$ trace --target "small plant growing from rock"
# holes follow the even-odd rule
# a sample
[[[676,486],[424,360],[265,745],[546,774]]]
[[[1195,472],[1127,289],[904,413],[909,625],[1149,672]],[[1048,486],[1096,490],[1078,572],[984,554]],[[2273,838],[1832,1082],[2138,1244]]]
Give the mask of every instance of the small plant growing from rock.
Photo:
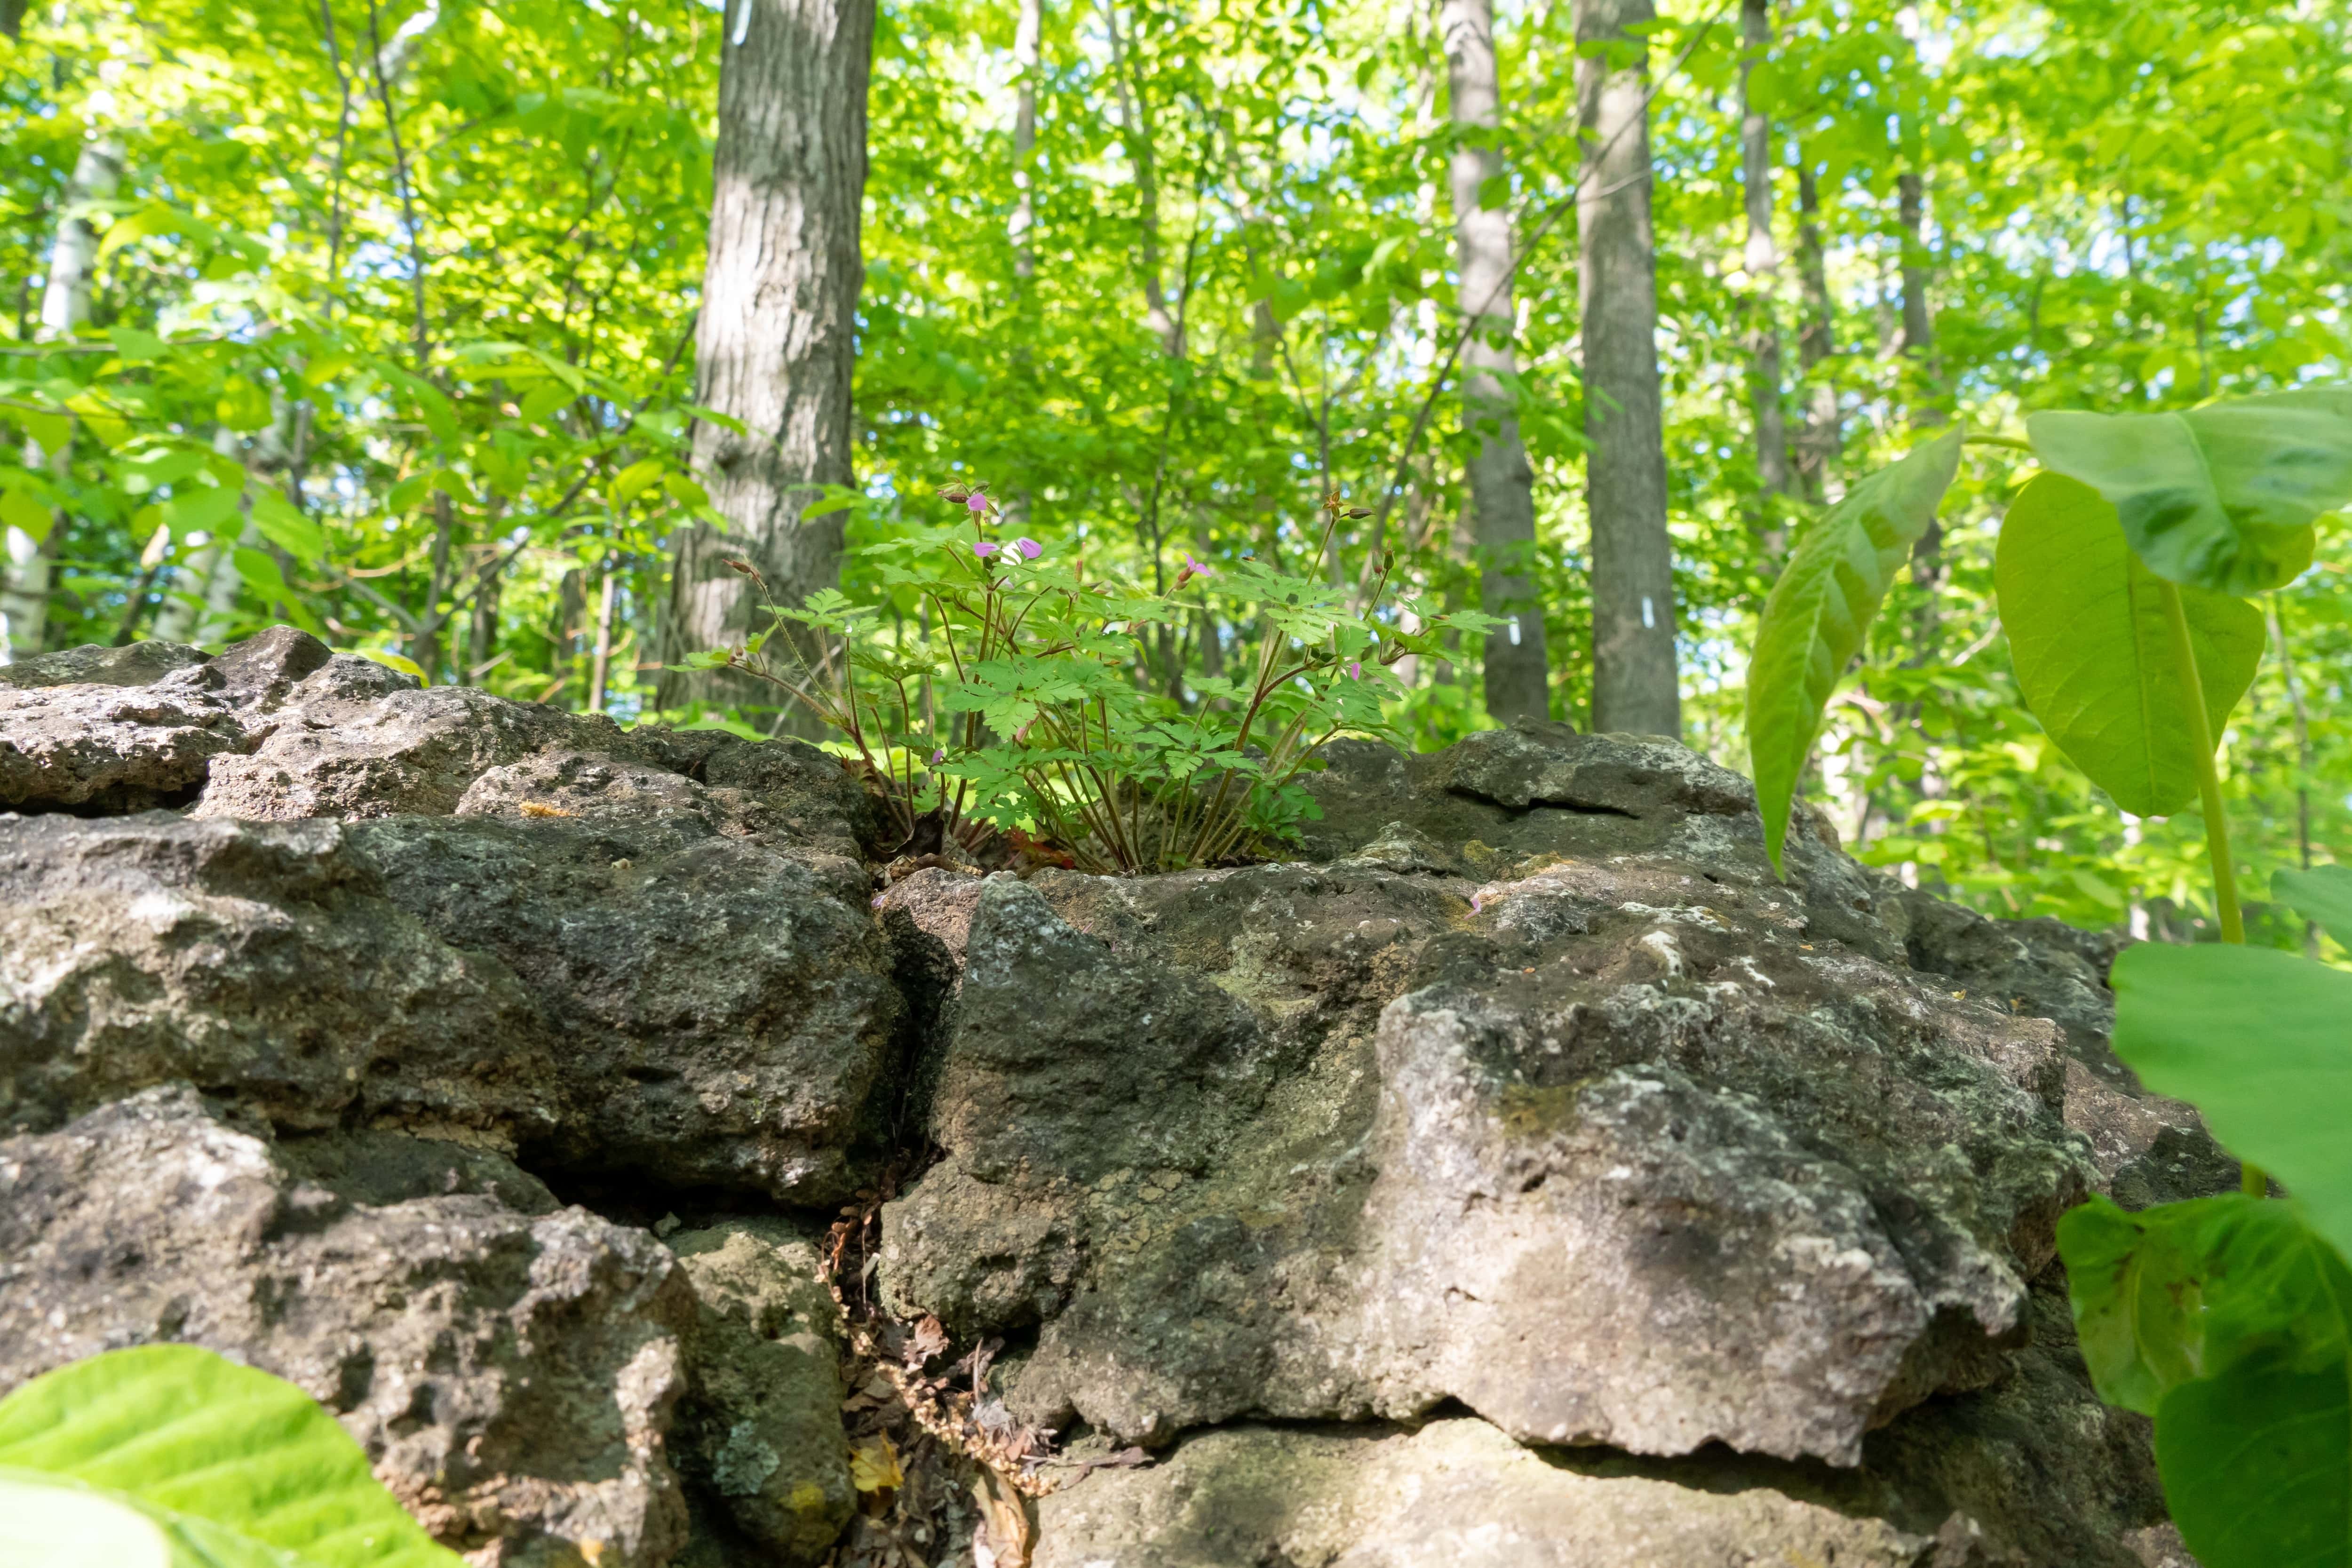
[[[37,1377],[0,1401],[0,1563],[107,1565],[110,1568],[460,1568],[460,1558],[434,1542],[372,1474],[366,1454],[320,1405],[290,1384],[192,1345],[161,1344],[106,1352]]]
[[[2194,1102],[2218,1138],[2245,1159],[2242,1193],[2127,1212],[2101,1197],[2071,1211],[2058,1226],[2084,1352],[2103,1399],[2155,1416],[2158,1458],[2174,1521],[2205,1568],[2345,1563],[2352,1550],[2352,974],[2294,953],[2246,947],[2214,753],[2221,728],[2251,685],[2263,647],[2263,620],[2247,596],[2280,588],[2309,566],[2321,519],[2352,500],[2352,388],[2330,387],[2222,402],[2184,413],[2126,416],[2053,411],[2030,417],[2027,440],[1973,438],[2030,449],[2043,467],[2008,508],[1995,559],[1999,609],[2025,700],[2061,749],[2127,812],[2160,816],[2199,802],[2205,822],[2221,944],[2135,946],[2116,962],[2115,1051],[2154,1090]],[[1902,562],[1932,520],[1969,437],[1957,427],[1861,483],[1808,532],[1769,599],[1749,673],[1748,726],[1768,846],[1777,866],[1797,781],[1827,704]],[[2352,948],[2352,868],[2331,867],[2274,878],[2273,896]],[[2270,1203],[2265,1168],[2284,1178],[2289,1200]]]
[[[871,548],[886,586],[912,595],[928,611],[928,630],[915,638],[886,630],[877,613],[829,590],[795,607],[771,605],[772,626],[740,647],[692,657],[696,668],[730,667],[771,683],[831,727],[889,805],[908,854],[922,855],[1004,834],[1024,851],[1090,870],[1129,874],[1219,864],[1288,837],[1317,811],[1301,781],[1326,742],[1344,732],[1391,734],[1382,704],[1390,666],[1409,655],[1438,653],[1445,632],[1483,630],[1489,618],[1473,612],[1438,616],[1391,600],[1392,557],[1383,561],[1360,606],[1318,577],[1288,575],[1247,556],[1215,566],[1187,556],[1165,593],[1087,573],[1083,556],[1003,532],[1003,513],[982,485],[952,483],[938,492],[960,515],[950,524],[908,529]],[[1212,594],[1242,611],[1229,619],[1257,626],[1256,642],[1228,652],[1241,677],[1182,671],[1181,651]],[[1316,565],[1341,519],[1369,515],[1327,498]]]

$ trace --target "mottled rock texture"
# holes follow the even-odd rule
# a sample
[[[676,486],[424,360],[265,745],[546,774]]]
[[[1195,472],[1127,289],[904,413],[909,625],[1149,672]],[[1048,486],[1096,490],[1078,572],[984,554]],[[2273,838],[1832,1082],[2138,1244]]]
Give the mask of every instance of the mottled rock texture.
[[[0,669],[0,1385],[100,1348],[169,1337],[213,1345],[296,1380],[333,1407],[421,1518],[486,1568],[817,1563],[858,1507],[841,1424],[840,1324],[812,1238],[845,1201],[895,1172],[869,1290],[908,1321],[935,1313],[961,1352],[1001,1335],[992,1418],[1060,1426],[1080,1455],[1146,1444],[1155,1462],[1085,1473],[1038,1508],[1037,1568],[1822,1563],[2188,1568],[2163,1519],[2143,1421],[2096,1404],[2074,1350],[2051,1228],[2086,1190],[2139,1203],[2226,1188],[2235,1175],[2186,1107],[2144,1095],[2105,1047],[2113,942],[2048,923],[1988,921],[1857,867],[1814,818],[1772,875],[1747,782],[1669,742],[1523,724],[1423,757],[1339,742],[1297,859],[1144,879],[920,871],[889,884],[873,803],[832,757],[801,743],[642,729],[411,679],[282,627],[214,657],[161,644],[69,651]]]

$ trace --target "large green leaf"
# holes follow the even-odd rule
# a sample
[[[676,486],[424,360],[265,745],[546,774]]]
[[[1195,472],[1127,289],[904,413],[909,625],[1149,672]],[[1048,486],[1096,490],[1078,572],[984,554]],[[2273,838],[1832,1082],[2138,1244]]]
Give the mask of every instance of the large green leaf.
[[[2152,571],[2169,581],[2245,595],[2282,586],[2310,563],[2315,517],[2352,500],[2352,387],[2329,387],[2232,400],[2182,413],[2132,415],[2046,412],[2029,416],[2028,435],[2043,467],[2092,486],[2115,506],[2130,545]]]
[[[2352,867],[2336,865],[2315,868],[2307,871],[2279,871],[2273,879],[2273,897],[2317,924],[2347,948],[2352,948]]]
[[[2165,584],[2135,558],[2117,522],[2116,509],[2086,484],[2046,472],[2029,483],[2008,510],[1997,547],[1995,576],[2000,618],[2025,702],[2063,752],[2125,810],[2142,816],[2170,815],[2196,798],[2196,761],[2168,615],[2160,596]],[[2242,600],[2196,587],[2179,591],[2214,735],[2250,685],[2263,652],[2265,625],[2259,612]]]
[[[315,1568],[310,1561],[203,1520],[178,1515],[155,1504],[40,1472],[0,1468],[0,1564],[30,1568]]]
[[[1861,644],[1895,574],[1930,522],[1957,470],[1964,432],[1958,426],[1857,484],[1842,501],[1806,531],[1768,600],[1747,679],[1748,738],[1769,853],[1777,870],[1797,782],[1838,681]]]
[[[2275,1175],[2303,1203],[2312,1225],[2339,1249],[2352,1254],[2352,974],[2284,952],[2220,944],[2188,946],[2151,943],[2130,948],[2116,962],[2112,980],[2117,998],[2114,1048],[2152,1090],[2194,1102],[2221,1143]]]
[[[2084,1357],[2103,1399],[2151,1415],[2166,1394],[2183,1383],[2220,1373],[2251,1354],[2285,1351],[2303,1367],[2332,1365],[2352,1350],[2344,1310],[2352,1300],[2352,1276],[2340,1255],[2307,1224],[2301,1205],[2231,1194],[2130,1212],[2097,1196],[2063,1215],[2058,1230]]]
[[[2249,1360],[2214,1377],[2184,1384],[2167,1395],[2158,1409],[2156,1447],[2168,1509],[2189,1549],[2206,1568],[2345,1568],[2352,1560],[2352,1389],[2342,1361],[2319,1370],[2300,1370],[2282,1357]]]
[[[2170,1509],[2190,1548],[2209,1568],[2271,1568],[2279,1563],[2346,1565],[2352,1544],[2352,1423],[2345,1419],[2352,1370],[2352,1273],[2336,1249],[2305,1224],[2299,1205],[2231,1195],[2126,1213],[2101,1197],[2070,1211],[2058,1226],[2083,1352],[2103,1398],[2157,1416],[2157,1449]]]
[[[289,1384],[193,1346],[154,1345],[105,1353],[35,1378],[0,1403],[0,1470],[41,1472],[121,1495],[164,1518],[188,1521],[200,1538],[207,1526],[291,1555],[310,1568],[458,1568],[457,1556],[436,1544],[373,1477],[364,1452],[314,1400]]]

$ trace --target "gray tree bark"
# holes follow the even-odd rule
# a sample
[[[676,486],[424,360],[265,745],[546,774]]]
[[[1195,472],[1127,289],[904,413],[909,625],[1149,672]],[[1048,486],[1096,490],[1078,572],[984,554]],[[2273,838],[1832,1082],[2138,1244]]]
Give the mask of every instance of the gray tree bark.
[[[1743,61],[1741,66],[1743,191],[1746,224],[1743,268],[1750,284],[1748,343],[1751,405],[1760,489],[1759,541],[1768,560],[1777,561],[1785,548],[1785,530],[1776,502],[1793,491],[1782,396],[1782,346],[1778,317],[1779,254],[1773,231],[1772,137],[1769,115],[1752,100],[1748,85],[1755,64],[1764,58],[1773,40],[1769,0],[1742,0]]]
[[[1930,261],[1924,237],[1925,207],[1923,181],[1917,172],[1906,172],[1897,177],[1897,215],[1900,232],[1901,354],[1910,363],[1915,397],[1910,421],[1916,430],[1934,429],[1948,422],[1937,384],[1932,316],[1927,299]],[[1940,630],[1939,595],[1946,577],[1940,519],[1932,519],[1912,549],[1912,580],[1923,591],[1915,623],[1916,662],[1932,662]]]
[[[1804,388],[1801,430],[1797,444],[1797,476],[1805,498],[1818,504],[1831,499],[1843,438],[1836,390],[1823,366],[1836,353],[1832,305],[1828,282],[1816,177],[1812,164],[1801,155],[1799,172],[1800,216],[1797,259],[1804,312],[1798,340],[1799,363]]]
[[[1589,510],[1592,540],[1593,725],[1598,731],[1679,735],[1679,706],[1662,405],[1655,346],[1656,312],[1650,153],[1646,131],[1646,46],[1625,28],[1654,19],[1652,0],[1576,0],[1577,86],[1584,150],[1578,204]]]
[[[100,234],[91,220],[95,204],[110,200],[119,187],[125,155],[120,140],[101,131],[84,142],[60,204],[58,226],[47,268],[37,337],[44,340],[72,337],[88,320]],[[45,647],[52,563],[67,518],[58,510],[44,540],[12,525],[5,531],[5,563],[0,566],[0,662],[32,657]],[[26,439],[23,458],[26,468],[47,468],[62,481],[70,460],[71,434],[56,451],[45,451],[37,441]]]
[[[1013,136],[1013,183],[1016,192],[1014,210],[1008,225],[1016,278],[1025,284],[1034,274],[1034,230],[1035,218],[1033,183],[1033,168],[1036,125],[1037,82],[1042,62],[1043,0],[1020,0],[1014,44],[1014,59],[1017,75],[1015,120]]]
[[[1503,172],[1502,156],[1492,142],[1501,119],[1499,78],[1494,46],[1492,0],[1444,0],[1440,22],[1447,63],[1452,121],[1457,137],[1450,168],[1463,330],[1472,333],[1462,353],[1465,422],[1475,447],[1466,467],[1485,612],[1507,622],[1485,637],[1484,677],[1486,708],[1497,720],[1549,717],[1549,694],[1543,610],[1532,575],[1536,552],[1531,468],[1519,432],[1508,378],[1516,375],[1512,225],[1507,207],[1482,207],[1481,186]]]
[[[851,399],[856,307],[863,275],[860,237],[874,0],[730,0],[724,34],[709,257],[697,335],[698,402],[744,422],[746,436],[706,421],[697,426],[693,458],[715,507],[729,521],[725,535],[699,523],[678,534],[663,644],[666,664],[694,651],[736,644],[766,623],[757,589],[725,563],[748,558],[761,570],[777,604],[797,606],[809,594],[837,584],[843,539],[841,512],[804,521],[801,513],[829,485],[852,481]],[[773,690],[733,672],[665,669],[658,683],[658,704],[775,701]]]

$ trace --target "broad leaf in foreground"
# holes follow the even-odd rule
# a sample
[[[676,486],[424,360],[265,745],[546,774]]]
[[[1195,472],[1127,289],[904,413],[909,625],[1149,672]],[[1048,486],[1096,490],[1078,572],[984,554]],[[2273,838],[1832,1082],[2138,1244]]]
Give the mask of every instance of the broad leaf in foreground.
[[[2063,1215],[2058,1227],[2083,1352],[2103,1399],[2156,1415],[2158,1455],[2169,1508],[2189,1546],[2209,1568],[2276,1568],[2282,1564],[2345,1568],[2352,1540],[2352,1282],[2342,1255],[2305,1224],[2299,1205],[2233,1194],[2128,1212],[2097,1197]]]
[[[2235,1154],[2267,1170],[2300,1200],[2313,1226],[2340,1250],[2352,1253],[2352,974],[2284,952],[2224,944],[2181,946],[2149,942],[2127,950],[2114,965],[2112,980],[2117,997],[2114,1048],[2152,1090],[2195,1103],[2216,1137]]]
[[[2117,522],[2116,509],[2090,487],[2059,474],[2045,472],[2031,481],[2009,508],[1998,542],[1995,574],[2000,615],[2025,703],[2062,751],[2125,810],[2141,816],[2170,815],[2196,798],[2198,774],[2162,583],[2134,556]],[[2263,646],[2264,622],[2245,601],[2200,588],[2179,589],[2214,735],[2252,682]]]
[[[1892,581],[1929,524],[1957,470],[1964,432],[1958,426],[1854,486],[1843,500],[1806,531],[1768,600],[1747,678],[1748,725],[1751,756],[1769,853],[1777,870],[1797,783],[1839,679],[1862,642]]]
[[[314,1400],[291,1384],[190,1345],[153,1345],[104,1353],[35,1378],[0,1402],[0,1472],[37,1472],[121,1495],[187,1538],[206,1541],[224,1534],[282,1554],[308,1568],[457,1568],[459,1559],[434,1542],[373,1476],[362,1450]]]
[[[2315,519],[2352,500],[2352,387],[2327,387],[2233,400],[2179,413],[2116,415],[2058,411],[2032,414],[2026,424],[2034,452],[2044,467],[2091,486],[2116,507],[2124,534],[2148,568],[2171,582],[2243,595],[2280,587],[2301,573],[2312,559]]]

